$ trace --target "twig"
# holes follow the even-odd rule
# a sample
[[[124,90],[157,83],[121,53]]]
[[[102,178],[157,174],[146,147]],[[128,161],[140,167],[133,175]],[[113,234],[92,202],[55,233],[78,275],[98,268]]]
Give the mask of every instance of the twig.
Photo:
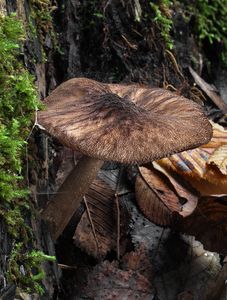
[[[45,137],[45,159],[44,163],[45,171],[45,179],[48,183],[49,181],[49,160],[48,145],[48,141],[49,139],[46,135]]]
[[[137,50],[138,46],[137,48],[137,45],[130,43],[127,39],[122,33],[121,35],[122,37],[126,43],[129,47],[135,50]]]
[[[63,264],[58,264],[58,266],[62,269],[74,270],[78,268],[75,266],[71,266]]]
[[[99,246],[97,237],[94,224],[92,220],[91,214],[90,213],[90,209],[89,209],[87,201],[85,195],[83,198],[87,212],[88,218],[92,228],[92,232],[95,240],[96,245],[97,257],[99,253]]]
[[[115,199],[117,211],[117,260],[121,259],[120,258],[120,234],[121,236],[120,227],[120,212],[119,199],[119,195],[123,194],[119,192],[120,181],[122,173],[122,168],[121,166],[119,173],[116,187],[115,194]]]
[[[141,37],[145,37],[140,33],[136,30],[136,29],[132,28],[131,30]]]
[[[200,99],[201,97],[205,102],[206,98],[201,90],[199,89],[195,86],[194,85],[191,89],[192,92],[193,90],[193,94]],[[196,94],[196,93],[199,95],[198,97]]]
[[[196,84],[203,90],[214,103],[215,105],[225,113],[227,113],[227,106],[223,100],[217,93],[215,88],[209,84],[204,80],[190,67],[189,66],[189,70],[191,74],[194,79]]]
[[[172,85],[167,82],[166,76],[166,72],[164,64],[162,64],[163,70],[163,88],[167,89],[170,88],[175,91],[177,91],[177,89]]]
[[[31,129],[26,139],[25,149],[26,161],[26,178],[28,187],[30,187],[29,174],[29,170],[28,153],[28,145],[27,143],[31,136],[34,130],[34,129],[38,123],[37,117],[37,113],[38,109],[36,107],[35,112],[35,120]]]
[[[111,4],[112,0],[108,0],[103,9],[103,14],[105,15],[107,7]]]
[[[184,76],[180,70],[175,57],[174,56],[172,52],[166,49],[167,50],[165,50],[168,55],[169,55],[172,62],[177,72],[182,78],[183,79],[185,79]]]
[[[35,128],[36,127],[40,128],[40,129],[45,131],[45,128],[38,123],[38,109],[36,106],[35,111],[35,119],[32,127],[25,141],[26,141],[25,149],[26,161],[26,178],[28,187],[30,186],[29,177],[29,171],[28,154],[28,148],[27,143],[31,136]]]
[[[117,260],[121,259],[120,258],[120,211],[119,202],[119,198],[117,193],[115,193],[115,199],[117,211]]]
[[[35,127],[37,127],[44,131],[45,131],[45,128],[43,126],[38,123],[38,109],[36,106],[35,111],[35,120],[31,129],[27,137],[26,141],[28,141],[30,138],[32,134]]]

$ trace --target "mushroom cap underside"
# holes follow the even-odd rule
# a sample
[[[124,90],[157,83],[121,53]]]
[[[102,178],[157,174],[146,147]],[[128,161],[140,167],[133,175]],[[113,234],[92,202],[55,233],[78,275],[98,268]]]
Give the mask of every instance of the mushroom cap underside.
[[[208,120],[205,116],[200,106],[189,100],[163,89],[137,85],[105,84],[84,78],[74,78],[65,82],[55,89],[45,100],[46,110],[38,112],[38,121],[47,131],[64,145],[88,156],[100,159],[133,164],[143,163],[151,161],[207,143],[210,139],[212,134],[212,128]]]

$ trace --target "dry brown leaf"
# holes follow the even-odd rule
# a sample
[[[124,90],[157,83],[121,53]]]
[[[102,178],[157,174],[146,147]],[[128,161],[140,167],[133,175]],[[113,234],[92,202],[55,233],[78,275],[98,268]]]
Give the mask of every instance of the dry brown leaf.
[[[193,156],[190,160],[185,158],[185,152],[177,154],[170,158],[165,158],[157,162],[159,165],[168,172],[172,171],[183,176],[181,177],[186,181],[199,192],[202,196],[216,195],[227,194],[227,176],[222,174],[217,168],[207,166],[208,155],[207,157],[204,156],[203,162],[201,157],[204,153],[203,150],[198,148],[199,149],[190,150],[189,153],[193,151]],[[197,154],[198,158],[195,158]]]
[[[168,176],[159,170],[152,168],[148,169],[144,167],[140,167],[139,170],[140,174],[137,176],[135,189],[137,202],[141,210],[148,219],[153,222],[157,224],[165,226],[170,224],[172,220],[173,214],[175,212],[183,216],[187,216],[195,209],[197,202],[197,197],[184,187],[172,177],[169,174]],[[186,201],[186,203],[180,203]]]
[[[194,236],[203,244],[205,249],[216,252],[226,254],[227,252],[227,238],[226,240],[227,232],[227,197],[205,197],[200,199],[197,207],[193,214],[187,218],[180,220],[178,226],[177,226],[180,231]]]
[[[209,154],[203,150],[199,148],[198,148],[191,150],[182,152],[178,154],[173,155],[168,158],[164,158],[158,161],[157,162],[164,168],[169,168],[184,176],[189,177],[202,178],[204,173],[206,169],[206,163],[209,157]]]
[[[213,129],[213,134],[212,138],[208,144],[202,146],[200,147],[210,153],[212,153],[214,150],[215,149],[223,145],[226,145],[227,143],[227,130],[222,126],[216,123],[212,122],[211,122]]]
[[[211,140],[208,144],[198,148],[173,155],[168,158],[162,159],[156,162],[165,169],[169,169],[179,174],[183,175],[184,179],[186,180],[196,189],[203,195],[214,195],[227,194],[227,176],[223,172],[226,163],[225,161],[226,151],[227,150],[219,152],[216,157],[215,153],[216,149],[221,146],[226,149],[227,141],[227,131],[221,126],[212,122],[213,130],[213,136]],[[213,154],[216,160],[219,159],[216,163],[223,166],[222,173],[218,166],[213,164],[211,158]],[[221,157],[223,162],[219,161]]]
[[[129,220],[127,211],[121,204],[118,196],[118,201],[120,210],[119,217],[120,224],[118,225],[118,211],[115,193],[119,196],[128,193],[129,189],[124,185],[123,180],[119,180],[119,170],[101,170],[98,175],[95,181],[93,182],[85,196],[86,202],[88,209],[86,209],[78,225],[73,238],[78,246],[83,249],[89,254],[97,258],[105,257],[108,252],[117,248],[118,253],[121,249],[121,253],[126,245],[123,241],[120,245],[120,249],[117,242],[118,228],[119,225],[119,239],[126,240],[122,238],[126,233],[128,220]]]
[[[83,249],[89,254],[96,257],[104,257],[107,253],[109,251],[116,248],[116,229],[117,231],[116,216],[115,191],[117,183],[117,175],[116,171],[100,171],[95,181],[94,181],[86,194],[86,198],[90,213],[92,221],[94,225],[96,235],[98,242],[98,252],[97,249],[96,242],[93,233],[87,211],[84,213],[78,225],[73,238],[75,242],[79,247]]]
[[[208,177],[204,179],[202,178],[192,178],[188,177],[184,179],[187,180],[202,196],[206,196],[219,195],[219,196],[227,194],[227,178],[225,178],[223,174],[221,177],[217,177],[217,172],[213,172],[213,170],[206,172],[206,177]],[[207,179],[210,178],[209,180]]]
[[[180,215],[184,217],[185,217],[189,215],[193,212],[197,205],[198,199],[198,194],[182,177],[175,173],[169,170],[167,170],[163,168],[155,162],[151,163],[153,164],[154,168],[158,170],[166,176],[172,185],[173,188],[181,201],[179,202],[184,202],[184,203],[181,207]]]
[[[218,168],[218,169],[223,175],[227,175],[227,145],[223,145],[216,149],[213,153],[209,158],[208,162],[207,163],[209,167],[210,167],[214,166]]]
[[[124,299],[137,300],[135,299],[146,300],[152,300],[154,297],[153,291],[150,283],[148,279],[142,275],[137,272],[131,271],[125,271],[118,268],[116,263],[112,263],[105,261],[105,262],[95,267],[93,271],[88,278],[88,283],[86,288],[83,294],[84,297],[89,297],[89,299],[114,299],[119,300]]]
[[[137,177],[135,187],[136,198],[138,205],[145,216],[151,221],[157,224],[161,225],[166,226],[170,224],[172,219],[172,211],[180,211],[180,205],[175,194],[171,191],[170,187],[166,184],[165,179],[159,177],[159,172],[155,170],[152,171],[143,167],[140,167],[140,173]],[[167,204],[169,200],[171,207],[169,208]],[[157,185],[158,190],[154,189]]]

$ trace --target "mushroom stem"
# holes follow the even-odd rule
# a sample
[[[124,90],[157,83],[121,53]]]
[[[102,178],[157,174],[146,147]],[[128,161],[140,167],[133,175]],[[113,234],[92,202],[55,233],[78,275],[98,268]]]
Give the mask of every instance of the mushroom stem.
[[[68,176],[61,186],[56,195],[48,202],[47,206],[41,213],[41,217],[46,220],[50,228],[51,234],[55,241],[61,234],[69,222],[73,215],[80,205],[83,197],[87,191],[90,185],[95,178],[99,169],[100,169],[104,161],[84,156],[78,163]]]

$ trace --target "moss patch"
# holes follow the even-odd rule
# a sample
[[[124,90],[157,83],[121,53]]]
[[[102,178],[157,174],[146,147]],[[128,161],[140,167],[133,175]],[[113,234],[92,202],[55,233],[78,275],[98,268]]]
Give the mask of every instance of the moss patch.
[[[171,50],[173,47],[173,40],[171,37],[170,33],[172,29],[173,23],[172,19],[171,18],[170,7],[172,4],[172,2],[168,0],[161,0],[156,3],[150,1],[150,5],[154,13],[154,15],[153,19],[157,24],[159,27],[161,34],[162,37],[166,44],[166,48]]]
[[[30,291],[42,292],[42,287],[37,283],[41,280],[40,273],[40,261],[47,258],[42,252],[33,250],[28,250],[28,244],[31,248],[32,233],[30,227],[25,223],[24,216],[30,214],[30,207],[28,199],[29,192],[24,183],[23,176],[23,167],[25,156],[26,142],[33,120],[35,111],[39,105],[36,89],[34,83],[34,79],[24,67],[20,59],[22,43],[25,37],[25,32],[22,23],[14,15],[8,16],[0,16],[0,143],[1,147],[0,164],[0,216],[6,223],[8,232],[12,238],[13,250],[8,261],[8,280],[14,282],[25,290]],[[20,265],[25,269],[22,273],[20,270]]]
[[[42,62],[46,61],[46,58],[48,50],[45,46],[46,41],[44,40],[48,39],[51,43],[50,47],[53,47],[53,49],[60,52],[60,50],[57,44],[57,39],[55,31],[53,25],[52,15],[53,11],[57,8],[56,4],[54,0],[32,0],[30,1],[30,5],[29,30],[30,40],[35,40],[38,36],[42,49],[41,48],[42,54]]]
[[[216,54],[223,63],[227,66],[227,0],[198,0],[193,2],[185,0],[180,3],[184,5],[184,10],[187,17],[192,26],[192,31],[197,40],[202,43],[206,42],[210,46],[214,45],[219,47],[219,51],[216,51]]]

